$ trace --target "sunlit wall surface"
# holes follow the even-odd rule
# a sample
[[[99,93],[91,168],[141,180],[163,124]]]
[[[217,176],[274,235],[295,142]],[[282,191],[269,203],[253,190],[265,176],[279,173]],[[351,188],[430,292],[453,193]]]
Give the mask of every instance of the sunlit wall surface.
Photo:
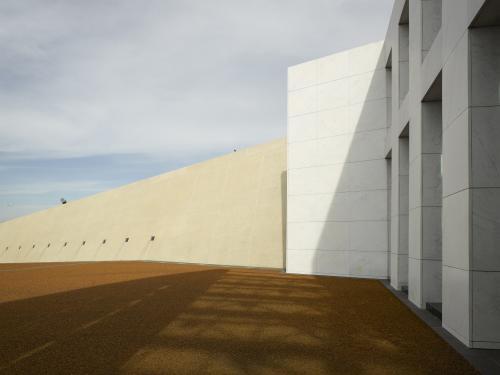
[[[0,224],[0,262],[54,262],[77,261],[140,260],[283,268],[284,245],[284,204],[285,141],[281,140],[240,151],[135,183]]]

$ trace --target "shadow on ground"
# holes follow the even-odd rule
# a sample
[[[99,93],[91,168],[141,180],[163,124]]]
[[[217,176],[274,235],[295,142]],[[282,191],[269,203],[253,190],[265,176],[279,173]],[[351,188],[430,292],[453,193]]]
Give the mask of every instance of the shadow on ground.
[[[194,271],[175,265],[163,265],[167,274],[151,277],[145,273],[142,278],[51,294],[47,287],[46,295],[0,303],[0,372],[12,374],[114,374],[216,373],[245,374],[268,373],[301,374],[455,373],[459,374],[474,373],[468,364],[377,281],[288,275],[272,271],[199,267]],[[97,281],[119,263],[106,263],[88,268],[82,277]],[[19,277],[31,277],[31,283],[44,283],[43,279],[37,277],[38,269],[19,272]],[[51,273],[63,272],[65,266],[52,268]],[[0,281],[6,275],[0,272]]]

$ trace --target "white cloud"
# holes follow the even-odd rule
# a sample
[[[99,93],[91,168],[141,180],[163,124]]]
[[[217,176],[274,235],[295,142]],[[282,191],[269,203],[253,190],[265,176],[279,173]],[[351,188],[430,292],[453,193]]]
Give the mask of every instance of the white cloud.
[[[220,0],[144,1],[126,0],[106,1],[4,0],[0,7],[0,151],[58,153],[62,155],[91,155],[97,153],[139,152],[162,153],[175,157],[178,153],[227,150],[276,138],[285,135],[285,114],[286,66],[364,43],[383,38],[392,0],[260,0],[250,1]]]
[[[284,136],[286,120],[286,75],[288,66],[383,38],[393,0],[93,0],[70,1],[50,0],[1,0],[0,9],[0,221],[54,205],[62,195],[71,200],[232,150]]]

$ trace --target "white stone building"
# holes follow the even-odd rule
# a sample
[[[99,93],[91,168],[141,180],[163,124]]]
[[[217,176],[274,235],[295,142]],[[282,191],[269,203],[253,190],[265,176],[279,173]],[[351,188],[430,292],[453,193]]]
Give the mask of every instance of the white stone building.
[[[286,271],[295,273],[380,278],[389,278],[392,286],[398,290],[407,289],[410,301],[424,309],[428,303],[442,304],[442,323],[444,328],[470,348],[500,348],[500,0],[396,0],[385,40],[380,42],[304,63],[290,68],[288,89],[287,184],[287,230]]]

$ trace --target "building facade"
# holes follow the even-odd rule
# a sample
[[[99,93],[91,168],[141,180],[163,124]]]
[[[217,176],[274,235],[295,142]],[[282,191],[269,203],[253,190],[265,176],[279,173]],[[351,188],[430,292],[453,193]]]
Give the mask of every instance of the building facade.
[[[287,237],[286,272],[312,274],[380,278],[389,278],[394,289],[408,290],[409,300],[422,309],[429,303],[442,307],[442,326],[466,345],[475,348],[500,348],[500,2],[493,0],[396,0],[385,41],[297,65],[289,69],[288,92],[287,177]]]

